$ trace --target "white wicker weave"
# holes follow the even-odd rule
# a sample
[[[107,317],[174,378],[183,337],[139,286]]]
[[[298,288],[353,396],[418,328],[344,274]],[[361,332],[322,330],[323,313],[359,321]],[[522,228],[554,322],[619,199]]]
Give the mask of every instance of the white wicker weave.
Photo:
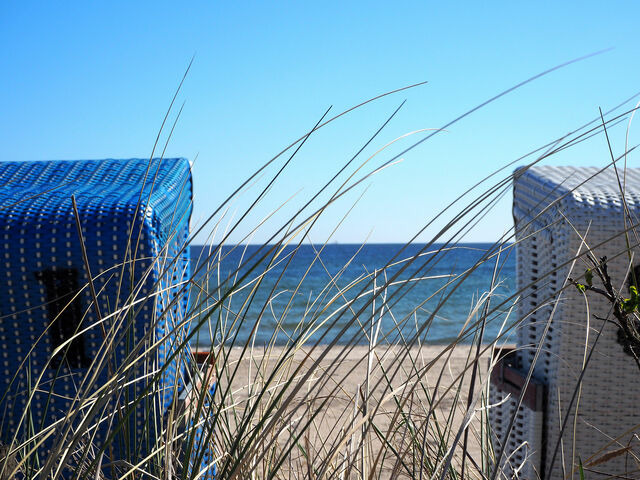
[[[505,455],[501,462],[500,474],[497,478],[521,478],[532,479],[538,476],[537,470],[540,464],[540,446],[542,441],[543,415],[541,411],[534,411],[525,406],[520,407],[511,434],[507,439],[506,432],[511,419],[516,411],[517,399],[512,395],[507,398],[508,394],[493,387],[490,392],[490,404],[499,406],[489,410],[494,437],[494,447],[497,452],[506,439]]]
[[[510,454],[515,446],[525,442],[534,453],[520,472],[519,478],[536,478],[539,471],[544,478],[570,478],[579,457],[585,465],[607,452],[627,446],[634,426],[640,426],[640,370],[618,342],[617,327],[610,323],[605,326],[582,381],[577,418],[575,401],[569,409],[586,353],[585,344],[592,346],[603,322],[593,318],[593,314],[605,318],[612,308],[608,301],[591,292],[587,294],[589,311],[582,295],[573,287],[558,295],[567,276],[580,277],[587,267],[582,256],[572,265],[577,253],[591,248],[595,257],[607,256],[609,272],[615,285],[627,293],[627,287],[623,283],[629,267],[625,234],[625,218],[620,185],[623,184],[631,222],[637,225],[640,214],[640,169],[628,169],[620,174],[620,183],[613,169],[562,167],[535,167],[518,170],[515,175],[513,209],[517,240],[517,285],[524,295],[518,311],[518,318],[521,322],[518,333],[519,367],[525,374],[530,367],[538,344],[542,341],[542,350],[534,369],[534,377],[548,387],[542,434],[533,426],[535,414],[523,406],[510,437],[505,440],[505,418],[515,410],[515,400],[509,400],[489,415],[498,441],[507,441],[506,456]],[[638,468],[628,455],[621,455],[595,468],[600,471],[639,478]],[[567,427],[559,445],[562,421],[568,416]],[[640,240],[631,232],[628,238],[633,248]],[[555,311],[546,336],[542,338],[554,306]],[[502,393],[493,388],[492,400],[500,400]],[[589,478],[606,478],[590,471]],[[552,469],[548,471],[555,451],[557,452]],[[588,247],[582,244],[581,236],[585,236]],[[631,248],[637,257],[640,249]],[[640,264],[639,256],[634,264]]]

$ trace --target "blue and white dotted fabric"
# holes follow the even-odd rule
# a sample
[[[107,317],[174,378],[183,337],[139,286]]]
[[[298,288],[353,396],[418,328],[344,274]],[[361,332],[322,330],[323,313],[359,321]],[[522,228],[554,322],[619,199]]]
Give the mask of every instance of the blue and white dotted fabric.
[[[102,358],[106,358],[91,388],[98,389],[112,375],[118,375],[118,382],[129,384],[132,395],[151,385],[156,393],[152,405],[138,405],[131,419],[138,427],[149,420],[149,411],[165,412],[180,387],[183,368],[172,355],[188,330],[185,318],[188,306],[189,251],[185,247],[192,208],[192,181],[189,163],[185,158],[115,160],[0,162],[0,255],[3,273],[0,277],[0,392],[0,442],[18,441],[25,435],[27,424],[23,418],[29,387],[40,378],[39,391],[34,395],[29,412],[31,425],[47,425],[61,419],[73,404],[75,395],[86,386],[87,371]],[[94,304],[72,204],[72,194],[75,198],[98,308]],[[135,372],[120,369],[126,357],[143,356],[145,351],[150,357],[136,363]]]

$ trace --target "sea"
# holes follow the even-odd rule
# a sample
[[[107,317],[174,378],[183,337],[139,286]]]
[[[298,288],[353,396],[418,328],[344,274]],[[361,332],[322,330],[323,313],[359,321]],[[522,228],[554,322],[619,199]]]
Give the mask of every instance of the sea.
[[[499,249],[491,243],[465,243],[452,246],[416,244],[332,244],[319,246],[307,244],[292,246],[257,245],[191,246],[191,269],[194,279],[190,302],[199,329],[193,341],[200,347],[214,344],[264,346],[268,344],[282,345],[293,341],[320,344],[356,344],[410,342],[428,344],[443,344],[455,340],[469,344],[478,332],[488,293],[492,288],[482,341],[490,341],[513,322],[513,315],[509,313],[515,291],[515,251],[510,245]]]

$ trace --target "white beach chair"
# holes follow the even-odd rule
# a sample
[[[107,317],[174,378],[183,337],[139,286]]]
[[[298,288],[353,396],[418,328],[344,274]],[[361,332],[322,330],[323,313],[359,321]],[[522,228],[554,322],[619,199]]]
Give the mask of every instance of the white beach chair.
[[[584,296],[566,280],[570,277],[579,280],[587,271],[586,253],[590,248],[596,258],[607,257],[608,271],[614,284],[623,296],[629,296],[626,279],[630,265],[629,253],[637,255],[633,265],[640,265],[639,237],[629,230],[630,251],[624,233],[631,225],[638,225],[640,217],[640,169],[619,170],[619,179],[613,169],[565,167],[533,167],[515,172],[513,210],[517,242],[517,287],[522,293],[518,311],[517,349],[500,362],[492,374],[490,404],[500,404],[488,413],[494,436],[494,447],[496,454],[505,446],[499,467],[508,478],[578,478],[577,465],[581,460],[588,478],[610,478],[598,475],[599,471],[620,475],[624,478],[640,478],[640,472],[630,453],[640,442],[633,434],[640,425],[640,371],[631,355],[626,353],[618,338],[618,326],[595,319],[594,315],[611,318],[612,303],[594,292],[587,292],[588,306]],[[538,357],[532,370],[532,381],[517,412],[516,408],[524,382],[538,352]],[[611,459],[596,466],[593,462],[614,451]],[[588,357],[588,364],[581,379],[582,366]],[[629,211],[625,216],[624,199]]]

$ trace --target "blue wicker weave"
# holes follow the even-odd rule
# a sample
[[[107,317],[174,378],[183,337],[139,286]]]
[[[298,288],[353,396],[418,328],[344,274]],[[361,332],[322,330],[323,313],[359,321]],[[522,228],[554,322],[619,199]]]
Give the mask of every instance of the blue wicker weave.
[[[213,408],[212,401],[217,387],[216,383],[211,381],[206,389],[207,391],[202,402],[187,408],[187,416],[190,418],[187,429],[189,432],[187,439],[187,443],[192,443],[192,452],[188,461],[188,469],[190,476],[198,475],[201,480],[210,480],[215,479],[216,473],[216,468],[214,451],[211,447],[211,439],[214,429],[211,421],[209,415]],[[188,386],[183,393],[187,396],[191,393]],[[197,379],[192,379],[194,383],[198,383]],[[196,395],[201,395],[202,391],[198,391]],[[209,376],[204,371],[204,376]]]
[[[146,395],[144,404],[131,406],[135,413],[126,420],[135,429],[161,418],[181,387],[182,367],[172,355],[188,327],[181,325],[188,307],[188,297],[185,283],[189,276],[189,253],[184,247],[191,213],[192,182],[189,164],[186,159],[60,161],[0,162],[0,253],[4,275],[0,275],[0,339],[2,366],[0,377],[4,393],[0,399],[0,442],[16,444],[26,438],[28,422],[21,417],[28,402],[26,391],[42,375],[40,388],[29,404],[30,424],[37,426],[49,426],[68,412],[78,391],[88,387],[95,392],[112,374],[127,383],[121,403],[126,406],[143,389],[150,388],[156,395]],[[76,201],[87,257],[99,308],[94,305],[71,199],[72,194]],[[146,451],[150,445],[139,445],[140,439],[134,436],[114,444],[117,452]],[[97,427],[89,422],[81,425],[91,434],[95,429],[94,444],[103,440],[110,431],[104,423]],[[93,384],[86,383],[92,362],[104,355],[108,357]],[[129,373],[120,370],[125,358],[151,351]],[[116,344],[109,351],[104,334]],[[61,345],[63,350],[54,355],[54,350]],[[74,334],[81,331],[81,335],[69,341]]]

